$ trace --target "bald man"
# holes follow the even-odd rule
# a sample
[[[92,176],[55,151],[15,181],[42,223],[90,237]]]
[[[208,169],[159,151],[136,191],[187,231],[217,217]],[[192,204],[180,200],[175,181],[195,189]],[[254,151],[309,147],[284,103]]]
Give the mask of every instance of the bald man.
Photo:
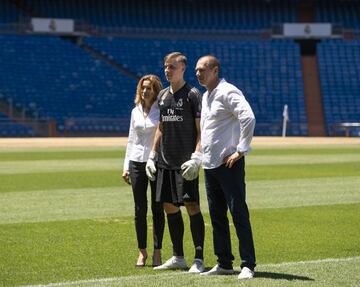
[[[200,275],[228,275],[234,273],[232,262],[234,258],[231,249],[229,222],[227,216],[227,210],[230,210],[239,242],[239,251],[241,259],[241,272],[237,278],[242,279],[250,279],[254,277],[254,270],[256,263],[254,246],[248,208],[246,202],[245,173],[245,162],[244,158],[251,150],[250,146],[255,126],[255,117],[249,104],[240,90],[233,85],[219,78],[220,66],[219,60],[210,55],[199,58],[196,67],[196,75],[199,83],[207,89],[202,98],[201,131],[201,150],[203,154],[203,165],[205,177],[205,183],[212,226],[213,230],[214,250],[218,263],[209,271]]]

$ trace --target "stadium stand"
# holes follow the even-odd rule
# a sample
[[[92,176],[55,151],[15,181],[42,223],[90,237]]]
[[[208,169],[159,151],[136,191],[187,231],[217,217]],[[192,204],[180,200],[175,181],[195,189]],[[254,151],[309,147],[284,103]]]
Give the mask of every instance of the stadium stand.
[[[99,127],[100,130],[126,129],[122,123],[122,118],[128,118],[129,109],[132,105],[133,96],[136,85],[136,81],[120,74],[109,66],[95,59],[83,50],[71,42],[52,36],[28,36],[0,35],[0,86],[0,90],[4,95],[11,96],[17,107],[25,109],[40,119],[56,119],[60,131],[64,130],[67,119],[71,119],[71,128],[76,129],[76,120],[81,119],[82,129],[86,130],[86,118],[92,118],[91,122],[96,118],[108,118],[119,119],[120,123],[119,128],[104,124]],[[91,123],[89,130],[95,129]]]
[[[18,22],[21,13],[16,7],[16,6],[11,3],[7,0],[0,0],[0,8],[1,6],[0,13],[0,25],[3,24],[14,23]]]
[[[269,40],[270,28],[280,27],[282,23],[300,22],[299,12],[300,0],[195,0],[179,1],[157,0],[109,0],[105,1],[91,0],[0,0],[0,71],[0,102],[5,104],[10,101],[27,116],[42,121],[56,121],[59,133],[64,135],[98,133],[126,134],[136,85],[136,78],[146,73],[159,74],[165,84],[162,57],[170,51],[182,51],[188,56],[189,64],[185,77],[191,84],[198,86],[193,69],[198,57],[211,53],[221,58],[223,76],[244,91],[252,106],[257,118],[256,135],[281,135],[282,111],[286,103],[289,107],[288,135],[305,136],[309,134],[304,99],[300,43],[289,40]],[[318,60],[325,117],[328,134],[334,135],[332,128],[335,124],[346,122],[359,122],[359,59],[359,40],[351,42],[326,40],[317,45]],[[360,6],[356,0],[319,0],[306,2],[311,14],[316,22],[330,22],[337,26],[351,29],[353,37],[360,37]],[[82,33],[68,37],[27,35],[31,28],[17,30],[8,28],[14,23],[18,22],[25,27],[31,16],[55,18],[71,18],[90,27],[81,46]],[[352,132],[348,135],[358,136],[357,132]]]
[[[355,28],[360,29],[360,6],[358,0],[331,0],[333,1],[325,0],[316,0],[316,22],[326,22],[346,28]]]
[[[330,135],[338,135],[333,128],[344,123],[360,123],[360,41],[328,40],[318,44],[318,59],[324,108],[327,128]],[[355,128],[349,131],[351,136],[360,136],[360,128]]]
[[[123,29],[162,29],[193,30],[210,31],[216,29],[222,30],[251,29],[255,29],[268,28],[274,25],[285,22],[295,22],[297,19],[296,8],[296,0],[249,0],[235,1],[227,0],[219,1],[213,0],[179,1],[157,0],[153,1],[141,0],[124,0],[120,1],[114,0],[99,1],[95,0],[49,0],[45,1],[31,0],[25,2],[41,15],[49,17],[71,18],[97,26],[102,27],[119,27]]]
[[[187,55],[189,63],[186,78],[191,84],[198,86],[194,71],[196,60],[201,56],[208,54],[214,54],[218,56],[222,64],[222,74],[229,81],[239,86],[244,92],[254,108],[258,123],[256,135],[281,135],[282,111],[284,105],[288,103],[291,122],[289,128],[289,135],[307,135],[306,119],[304,107],[303,90],[301,78],[300,55],[299,45],[291,41],[273,41],[269,40],[249,41],[230,41],[220,40],[216,41],[196,40],[178,40],[117,38],[89,37],[84,41],[97,50],[101,51],[139,76],[146,73],[152,72],[162,76],[163,83],[165,81],[163,70],[163,56],[172,51],[182,51]],[[139,54],[147,56],[139,58]]]
[[[0,137],[24,137],[33,136],[34,132],[32,128],[24,125],[18,124],[12,121],[4,114],[0,112]]]

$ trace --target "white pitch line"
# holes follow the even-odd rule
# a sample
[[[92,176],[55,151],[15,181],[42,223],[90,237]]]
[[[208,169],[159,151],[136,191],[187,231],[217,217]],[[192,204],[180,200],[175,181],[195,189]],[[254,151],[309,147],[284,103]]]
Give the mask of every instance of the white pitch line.
[[[360,260],[360,256],[355,257],[337,258],[330,258],[314,260],[305,261],[291,262],[286,262],[275,264],[264,264],[258,266],[265,267],[269,267],[294,266],[310,264],[326,263],[339,262],[353,261]]]
[[[95,283],[117,282],[124,281],[128,281],[141,278],[142,277],[146,278],[153,277],[170,277],[176,275],[176,276],[180,275],[189,274],[186,272],[171,272],[173,273],[161,274],[150,274],[137,276],[135,275],[127,276],[115,277],[105,278],[93,279],[74,281],[69,281],[53,283],[46,284],[30,285],[23,285],[18,287],[48,287],[67,286],[76,285],[80,284]]]
[[[74,281],[69,281],[53,283],[46,284],[30,285],[23,285],[18,287],[56,287],[77,285],[86,284],[102,283],[111,282],[121,282],[128,281],[136,279],[154,277],[171,277],[181,275],[188,275],[188,272],[177,272],[175,273],[142,275],[138,276],[134,275],[130,276],[115,277],[105,278],[93,279]],[[337,258],[330,258],[315,260],[304,261],[292,262],[286,262],[275,264],[263,264],[257,266],[259,267],[272,267],[293,266],[304,265],[308,264],[331,263],[341,262],[352,261],[360,260],[360,255],[355,257]]]

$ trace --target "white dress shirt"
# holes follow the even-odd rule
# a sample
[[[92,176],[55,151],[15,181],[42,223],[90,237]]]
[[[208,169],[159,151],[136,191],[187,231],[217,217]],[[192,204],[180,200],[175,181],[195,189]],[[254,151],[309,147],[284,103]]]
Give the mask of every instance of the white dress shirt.
[[[202,101],[201,126],[201,145],[203,156],[203,160],[202,164],[205,169],[212,169],[218,167],[223,164],[223,159],[237,151],[245,155],[251,150],[250,145],[252,139],[255,126],[255,118],[252,110],[241,91],[233,85],[225,81],[225,79],[221,79],[216,88],[209,94],[205,91]]]
[[[133,108],[131,115],[130,126],[129,131],[128,140],[124,162],[124,171],[129,169],[129,161],[143,162],[147,162],[152,146],[155,134],[155,131],[159,121],[159,111],[157,101],[152,106],[148,115],[145,118],[144,115],[142,105],[140,104]]]

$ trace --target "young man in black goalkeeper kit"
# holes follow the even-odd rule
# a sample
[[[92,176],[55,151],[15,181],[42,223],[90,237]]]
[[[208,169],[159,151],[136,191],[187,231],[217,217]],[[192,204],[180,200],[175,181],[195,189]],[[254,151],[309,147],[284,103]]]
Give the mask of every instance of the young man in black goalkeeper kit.
[[[158,103],[160,111],[160,121],[155,134],[154,144],[146,168],[147,176],[153,181],[157,175],[157,200],[162,202],[167,216],[170,235],[173,246],[173,256],[163,264],[154,268],[155,270],[176,269],[186,269],[187,265],[184,256],[183,246],[184,224],[180,208],[184,204],[190,217],[190,225],[195,251],[195,258],[189,270],[190,273],[200,273],[204,271],[203,255],[204,235],[204,221],[200,209],[199,200],[198,176],[201,163],[200,138],[201,95],[199,91],[185,82],[184,77],[187,61],[186,57],[178,52],[173,52],[164,57],[164,63],[165,75],[170,85],[158,94]]]

